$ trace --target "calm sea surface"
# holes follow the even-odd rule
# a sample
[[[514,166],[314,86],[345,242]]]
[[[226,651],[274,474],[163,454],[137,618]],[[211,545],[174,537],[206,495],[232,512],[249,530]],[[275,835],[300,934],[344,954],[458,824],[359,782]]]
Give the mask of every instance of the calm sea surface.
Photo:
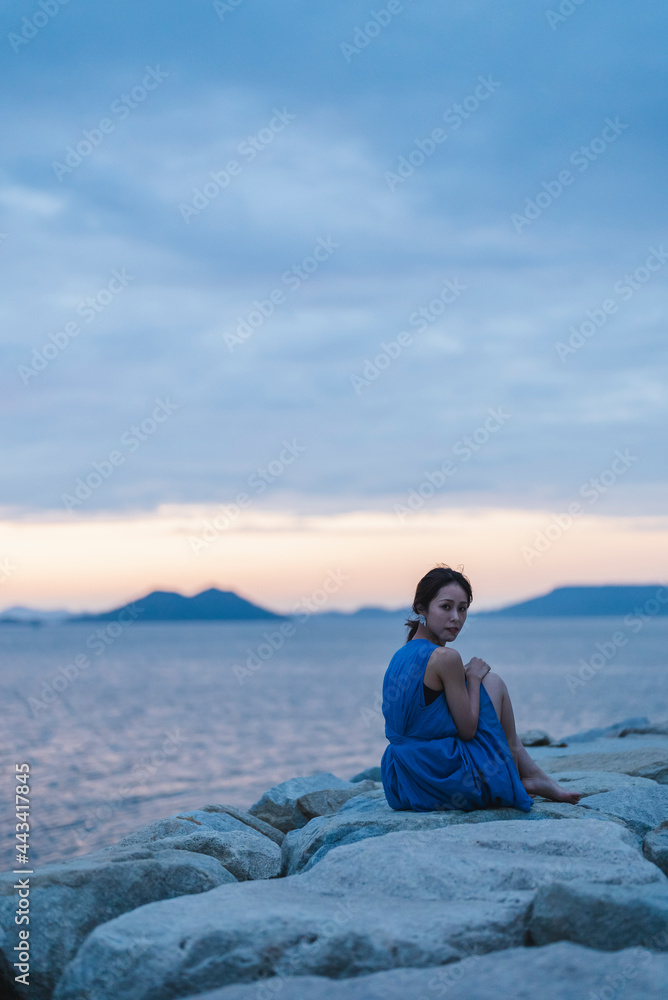
[[[390,658],[405,638],[402,625],[392,620],[311,620],[295,627],[295,635],[282,638],[273,623],[134,624],[102,642],[90,624],[44,627],[0,626],[0,691],[3,706],[0,871],[14,867],[14,763],[26,761],[31,765],[31,860],[36,863],[82,854],[111,843],[144,824],[186,809],[223,801],[246,809],[270,786],[291,777],[325,769],[345,778],[379,761],[386,743],[379,700],[382,678]],[[655,721],[668,717],[668,618],[648,620],[636,633],[619,618],[471,620],[455,644],[465,660],[479,654],[507,680],[519,729],[544,728],[555,738],[636,715]],[[575,689],[568,681],[598,652],[597,642],[604,650]],[[627,643],[617,647],[610,638],[621,630]],[[257,667],[240,675],[248,660]]]

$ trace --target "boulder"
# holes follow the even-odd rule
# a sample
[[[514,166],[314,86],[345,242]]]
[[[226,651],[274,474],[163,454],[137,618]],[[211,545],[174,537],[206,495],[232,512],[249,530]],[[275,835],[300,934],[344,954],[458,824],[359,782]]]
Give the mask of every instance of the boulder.
[[[612,771],[551,771],[551,777],[569,790],[578,792],[585,797],[622,788],[654,788],[658,785],[652,779],[628,775],[624,773]]]
[[[593,728],[588,730],[566,736],[563,739],[569,743],[584,742],[589,742],[603,737],[610,738],[615,738],[619,736],[622,731],[627,730],[632,727],[642,727],[649,724],[649,719],[646,717],[631,717],[616,723],[603,727]]]
[[[321,772],[310,776],[292,778],[268,790],[247,812],[274,826],[284,833],[302,827],[308,822],[310,817],[305,816],[299,808],[297,800],[312,793],[334,790],[346,790],[358,795],[357,785],[339,778],[329,772]]]
[[[561,942],[541,947],[519,947],[489,954],[472,954],[458,962],[430,968],[400,968],[363,976],[336,980],[319,976],[286,976],[260,984],[234,985],[196,995],[188,995],[187,1000],[272,1000],[277,996],[290,1000],[443,1000],[489,1000],[496,997],[519,1000],[563,1000],[665,1000],[665,984],[668,979],[668,956],[655,954],[640,948],[630,948],[614,953],[605,953],[568,942]]]
[[[350,800],[333,816],[313,819],[305,827],[288,833],[283,844],[283,872],[289,875],[308,869],[319,862],[332,848],[393,832],[435,829],[459,824],[486,823],[500,820],[519,821],[531,821],[560,818],[577,819],[591,819],[591,812],[567,803],[535,802],[529,813],[510,808],[476,810],[469,812],[453,810],[418,812],[391,809],[385,798],[376,798],[366,795]]]
[[[24,992],[35,1000],[47,1000],[62,971],[84,940],[97,926],[153,901],[206,892],[226,883],[236,883],[236,879],[215,858],[182,850],[166,850],[155,853],[150,847],[129,848],[98,852],[67,861],[45,865],[30,875],[30,987]],[[5,930],[5,955],[11,967],[14,946],[18,944],[18,927],[13,923],[17,903],[16,874],[0,874],[0,924]]]
[[[642,847],[645,857],[656,865],[668,876],[668,822],[663,822],[660,826],[646,834],[644,838]]]
[[[318,816],[333,815],[351,798],[371,792],[378,791],[377,784],[369,779],[355,784],[350,789],[338,788],[313,791],[299,797],[296,802],[297,808],[307,821]]]
[[[621,739],[631,734],[638,734],[643,735],[652,734],[668,736],[668,721],[659,723],[640,725],[635,725],[624,728],[618,734]]]
[[[195,810],[181,813],[168,818],[156,821],[143,827],[119,841],[119,845],[147,844],[170,837],[179,836],[187,836],[198,830],[208,830],[227,833],[232,832],[238,832],[249,833],[249,827],[246,823],[227,813],[210,812],[203,810]]]
[[[530,940],[538,945],[565,940],[601,950],[614,951],[633,946],[640,946],[655,951],[668,951],[668,880],[660,884],[639,886],[592,884],[588,882],[558,882],[539,890],[535,897],[528,929]]]
[[[543,730],[537,729],[533,729],[518,735],[520,740],[524,746],[543,746],[552,744],[554,742],[551,736]]]
[[[349,780],[353,783],[355,783],[366,780],[371,780],[378,783],[382,781],[381,769],[380,766],[374,766],[365,769],[354,776]]]
[[[231,816],[260,833],[261,833],[273,840],[280,846],[284,838],[284,834],[273,826],[261,820],[247,812],[227,804],[205,805],[201,811],[207,813],[225,813]]]
[[[208,855],[215,858],[239,881],[273,878],[281,875],[282,863],[281,848],[272,840],[247,828],[247,831],[218,832],[205,829],[196,831],[188,835],[177,837],[167,837],[150,843],[150,850],[154,853],[161,850],[181,850]],[[115,846],[106,850],[114,851]]]
[[[668,783],[668,745],[657,747],[629,747],[623,751],[562,754],[556,754],[552,757],[541,756],[539,760],[540,766],[548,773],[553,775],[555,771],[612,771],[651,779],[662,784]]]
[[[59,982],[54,1000],[78,1000],[85,995],[100,1000],[147,1000],[185,997],[236,982],[291,975],[360,976],[390,968],[443,965],[471,954],[516,947],[523,942],[531,905],[537,890],[557,880],[646,885],[666,881],[662,873],[636,850],[635,839],[623,826],[608,822],[560,819],[529,823],[497,821],[391,834],[337,848],[308,872],[283,879],[223,886],[202,895],[149,904],[97,928],[87,939]]]
[[[648,787],[622,787],[583,798],[580,803],[583,808],[601,811],[619,817],[630,829],[641,837],[668,819],[668,786],[653,783]]]

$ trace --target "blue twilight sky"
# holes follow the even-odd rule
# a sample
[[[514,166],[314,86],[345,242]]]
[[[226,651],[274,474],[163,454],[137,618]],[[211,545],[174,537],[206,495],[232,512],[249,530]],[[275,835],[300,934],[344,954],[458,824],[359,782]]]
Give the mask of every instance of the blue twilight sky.
[[[363,510],[386,512],[455,455],[458,469],[429,501],[432,509],[467,506],[560,510],[622,455],[600,496],[598,516],[659,516],[665,512],[665,311],[668,270],[666,211],[666,6],[657,2],[483,2],[268,0],[86,3],[82,0],[6,0],[1,11],[3,160],[0,175],[3,347],[3,502],[7,516],[21,520],[64,511],[77,482],[112,460],[113,471],[69,517],[150,512],[160,505],[230,503],[257,470],[274,463],[257,508],[324,515]],[[279,470],[286,441],[294,444],[300,455]]]

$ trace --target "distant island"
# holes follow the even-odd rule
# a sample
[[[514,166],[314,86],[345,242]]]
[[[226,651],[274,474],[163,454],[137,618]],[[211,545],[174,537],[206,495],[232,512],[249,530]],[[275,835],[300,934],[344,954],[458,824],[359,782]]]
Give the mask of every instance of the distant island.
[[[250,602],[231,591],[222,591],[215,588],[211,588],[192,597],[188,597],[172,592],[155,591],[140,599],[104,613],[71,616],[66,620],[71,623],[76,622],[108,621],[115,620],[124,613],[133,615],[140,622],[171,621],[209,621],[276,620],[284,617]]]
[[[139,621],[228,621],[283,620],[291,616],[278,614],[244,599],[234,592],[211,588],[190,598],[174,592],[155,591],[142,598],[103,613],[73,615],[66,612],[42,612],[24,608],[10,608],[0,614],[0,624],[29,625],[113,621],[125,612]],[[658,584],[646,585],[569,586],[556,588],[547,594],[495,610],[471,612],[471,617],[479,618],[502,617],[573,617],[622,616],[643,613],[653,616],[668,614],[668,587]],[[312,617],[333,620],[351,619],[362,620],[377,620],[413,617],[411,608],[388,609],[368,605],[352,612],[333,610],[312,612]]]
[[[644,610],[651,615],[668,615],[668,588],[655,584],[645,585],[570,586],[556,588],[546,595],[491,611],[475,612],[476,617],[539,617],[622,616]]]

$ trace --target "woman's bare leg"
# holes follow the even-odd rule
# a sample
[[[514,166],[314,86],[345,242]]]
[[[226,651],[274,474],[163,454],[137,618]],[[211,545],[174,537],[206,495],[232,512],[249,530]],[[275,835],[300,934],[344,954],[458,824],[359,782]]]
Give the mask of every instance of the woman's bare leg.
[[[502,678],[496,672],[489,672],[482,682],[489,695],[503,729],[521,780],[528,794],[532,796],[538,795],[554,801],[560,801],[576,804],[582,796],[578,793],[567,791],[545,773],[531,757],[517,735],[512,705],[506,685]]]

